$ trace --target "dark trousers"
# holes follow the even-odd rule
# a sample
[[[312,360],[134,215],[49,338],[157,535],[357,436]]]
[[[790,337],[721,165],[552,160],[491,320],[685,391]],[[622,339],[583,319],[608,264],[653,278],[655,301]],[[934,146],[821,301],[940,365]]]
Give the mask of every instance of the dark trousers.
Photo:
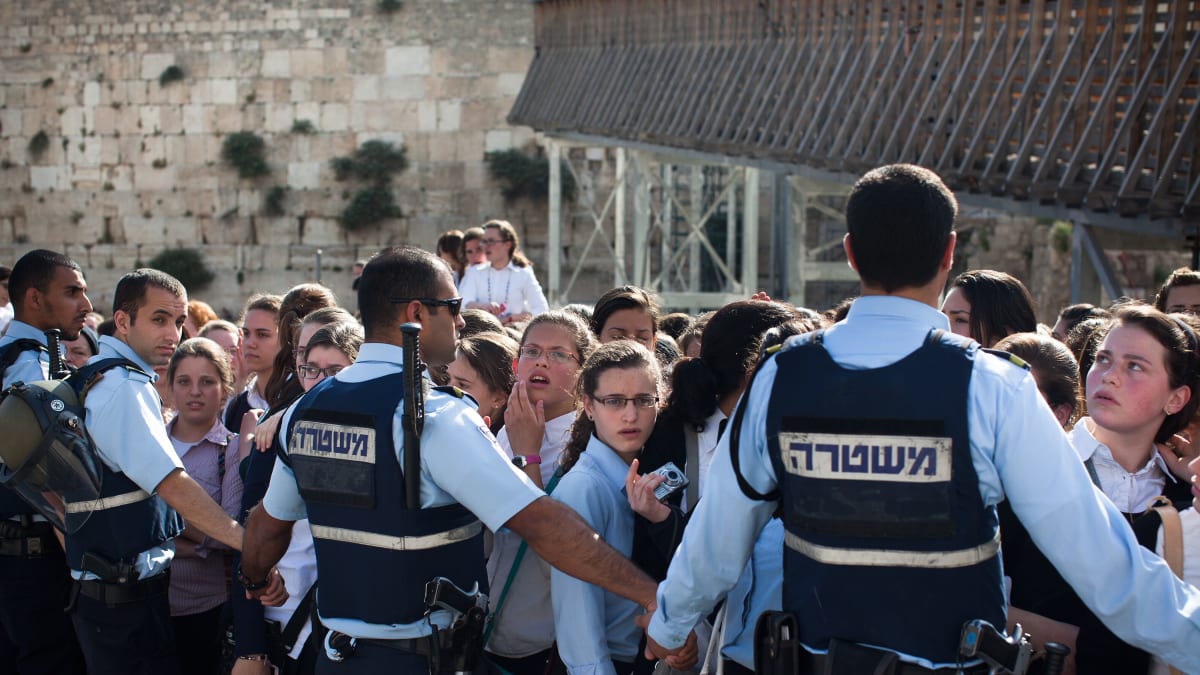
[[[167,594],[165,588],[162,594],[140,602],[109,607],[82,594],[76,595],[72,618],[87,665],[88,675],[178,675],[179,671]]]
[[[16,675],[48,674],[83,675],[84,663],[70,618],[64,610],[67,605],[70,587],[69,571],[61,551],[56,555],[34,558],[19,556],[0,556],[0,673]]]
[[[171,620],[175,637],[177,660],[180,672],[184,675],[214,675],[218,670],[220,662],[222,615],[224,606],[222,605],[207,611],[189,615],[173,616]]]

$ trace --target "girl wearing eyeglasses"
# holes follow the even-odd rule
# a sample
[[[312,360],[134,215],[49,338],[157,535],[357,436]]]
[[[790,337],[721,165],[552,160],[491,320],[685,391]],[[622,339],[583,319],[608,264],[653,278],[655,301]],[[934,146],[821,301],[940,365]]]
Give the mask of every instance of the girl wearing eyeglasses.
[[[527,320],[548,310],[548,304],[533,271],[532,264],[520,250],[519,238],[511,223],[503,220],[492,220],[484,224],[484,236],[482,240],[488,265],[464,276],[459,289],[467,309],[482,309],[496,316],[506,325]]]
[[[576,510],[606,542],[629,557],[633,552],[634,514],[624,493],[626,478],[655,426],[662,386],[661,373],[655,356],[641,344],[626,339],[599,346],[587,360],[579,376],[578,396],[582,405],[561,461],[564,475],[552,496]],[[632,672],[642,633],[633,620],[640,611],[639,605],[552,569],[551,591],[559,653],[569,672],[625,675]]]
[[[590,330],[580,317],[558,310],[537,315],[528,325],[517,348],[516,377],[504,414],[505,425],[496,438],[499,444],[531,480],[553,493],[555,469],[568,439],[576,407],[576,385],[580,367],[596,344]],[[487,566],[495,616],[485,646],[487,657],[514,675],[541,675],[546,671],[555,637],[553,613],[550,600],[550,567],[514,534],[503,530],[495,534],[493,551]]]

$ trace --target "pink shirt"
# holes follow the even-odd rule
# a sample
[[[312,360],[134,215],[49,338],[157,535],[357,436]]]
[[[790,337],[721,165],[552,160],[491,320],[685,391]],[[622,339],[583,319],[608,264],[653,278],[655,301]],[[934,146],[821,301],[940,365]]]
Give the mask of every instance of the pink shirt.
[[[184,469],[231,518],[236,518],[241,507],[243,485],[239,470],[238,436],[229,432],[218,419],[202,440],[191,444],[179,441],[172,435],[171,440],[184,465]],[[217,541],[206,536],[196,546],[196,557],[185,557],[179,550],[172,564],[169,595],[172,616],[190,615],[213,609],[226,601],[229,593],[226,561],[229,548]],[[166,429],[170,435],[176,420],[172,420]]]

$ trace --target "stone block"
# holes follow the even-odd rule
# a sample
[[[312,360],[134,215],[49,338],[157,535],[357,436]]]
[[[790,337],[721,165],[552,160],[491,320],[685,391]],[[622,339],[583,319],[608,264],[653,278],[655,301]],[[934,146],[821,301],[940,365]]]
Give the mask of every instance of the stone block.
[[[96,107],[93,111],[93,117],[94,125],[91,130],[96,134],[102,136],[113,134],[116,130],[117,111],[106,105],[102,105]]]
[[[425,98],[425,78],[419,77],[405,76],[407,77],[385,77],[380,80],[380,98],[387,100],[420,100]]]
[[[211,80],[207,79],[202,79],[188,84],[188,103],[195,105],[212,103],[211,94]]]
[[[526,47],[490,47],[487,51],[487,67],[490,72],[501,73],[519,73],[523,74],[527,71],[533,55],[533,50]]]
[[[458,101],[438,101],[438,120],[437,131],[457,132],[461,127],[462,109],[462,103]]]
[[[119,163],[121,155],[120,150],[120,143],[118,139],[106,137],[100,139],[100,163],[103,165],[113,165]]]
[[[144,105],[148,100],[148,82],[140,80],[128,80],[126,90],[128,103],[134,105]]]
[[[423,131],[436,131],[438,122],[438,103],[435,101],[421,101],[418,105],[418,130]]]
[[[411,46],[398,46],[387,48],[385,54],[385,74],[391,76],[418,75],[427,75],[431,73],[431,52],[430,47],[422,45],[415,45]]]
[[[347,131],[348,115],[347,105],[340,103],[326,103],[321,106],[320,128],[325,131]]]
[[[67,161],[69,165],[75,165],[81,167],[98,167],[100,163],[102,145],[99,139],[87,137],[74,137],[68,145],[67,154]]]
[[[293,162],[288,164],[287,169],[287,180],[290,187],[297,189],[318,189],[321,185],[320,177],[321,167],[321,162]]]
[[[72,106],[65,108],[60,118],[60,134],[64,136],[77,135],[84,126],[83,107]]]
[[[144,135],[151,135],[157,132],[161,132],[161,110],[159,106],[143,106],[138,109],[139,115],[139,122],[138,127]]]
[[[484,147],[485,152],[492,152],[508,150],[513,148],[513,134],[511,129],[495,129],[485,132]]]
[[[290,131],[294,119],[293,114],[293,106],[289,103],[273,103],[265,105],[265,124],[264,129],[269,132],[281,133]]]
[[[241,130],[242,111],[237,106],[231,105],[217,105],[215,106],[210,106],[213,116],[213,123],[212,130],[219,133],[226,134]]]
[[[340,223],[334,218],[308,218],[305,222],[305,230],[304,243],[310,245],[332,245],[342,243],[342,229]],[[325,257],[323,252],[323,267],[325,263]]]
[[[182,114],[180,106],[164,106],[160,112],[160,129],[162,133],[173,135],[183,133]]]
[[[114,192],[130,192],[133,188],[133,171],[131,166],[127,165],[114,166],[102,167],[102,178],[106,186],[111,184]]]
[[[525,73],[502,73],[498,75],[496,93],[501,96],[509,96],[514,97],[519,94],[525,78]]]
[[[289,81],[289,86],[288,99],[294,103],[306,103],[312,101],[312,90],[311,83],[307,80],[302,80],[294,79]]]
[[[237,54],[233,52],[221,51],[210,51],[207,55],[207,75],[211,78],[231,78],[236,77],[241,74],[242,70],[239,66]]]
[[[300,49],[290,51],[291,72],[290,76],[298,78],[304,78],[328,75],[325,66],[325,60],[321,50],[313,49]]]
[[[21,136],[23,127],[23,111],[16,109],[0,109],[0,137],[8,138]]]
[[[453,134],[454,150],[453,159],[457,161],[472,162],[479,162],[483,160],[484,144],[484,131],[464,131]]]
[[[181,125],[183,133],[188,134],[197,134],[206,133],[210,131],[205,113],[206,106],[197,104],[190,104],[182,107],[181,113]]]
[[[380,96],[380,78],[377,76],[360,76],[353,78],[353,100],[357,102],[378,100]]]
[[[140,191],[168,191],[177,185],[176,174],[177,168],[171,165],[161,168],[156,168],[149,164],[138,164],[133,167],[133,186]]]
[[[92,81],[85,83],[84,87],[83,104],[86,106],[96,106],[100,104],[101,90],[100,83]]]
[[[237,92],[237,80],[231,79],[213,79],[210,84],[211,100],[214,104],[219,104],[230,105],[239,103]]]
[[[263,77],[276,78],[286,78],[292,76],[290,53],[288,50],[264,50],[262,58],[262,65],[260,73]]]
[[[176,63],[176,59],[174,53],[146,53],[141,55],[141,63],[140,78],[143,80],[157,80],[166,68]]]
[[[305,100],[307,101],[296,103],[294,115],[296,120],[307,120],[315,126],[318,126],[321,111],[319,102]],[[318,127],[318,131],[323,130]]]
[[[43,191],[66,190],[69,186],[66,167],[58,166],[31,166],[30,171],[30,185],[36,191]]]

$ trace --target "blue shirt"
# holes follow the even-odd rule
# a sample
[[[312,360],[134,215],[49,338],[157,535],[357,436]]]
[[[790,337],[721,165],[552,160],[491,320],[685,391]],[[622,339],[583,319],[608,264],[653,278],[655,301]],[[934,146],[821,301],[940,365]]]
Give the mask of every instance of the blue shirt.
[[[105,372],[88,392],[85,400],[86,426],[96,445],[101,459],[111,470],[123,473],[147,493],[154,494],[157,487],[172,471],[184,468],[174,449],[161,416],[161,404],[153,383],[156,377],[151,366],[140,358],[128,344],[114,337],[102,336],[99,341],[99,353],[88,362],[117,357],[131,360],[150,377],[121,368],[113,368]],[[134,566],[140,578],[147,578],[165,571],[174,556],[174,542],[170,540],[161,545],[144,551],[135,558]],[[98,578],[92,574],[72,569],[73,577],[83,579]]]
[[[425,418],[421,441],[421,508],[431,508],[459,503],[474,513],[492,531],[498,530],[511,518],[544,493],[510,462],[473,408],[454,396],[430,390],[425,399]],[[293,521],[307,518],[307,511],[292,470],[283,462],[276,462],[263,503],[264,510],[276,519]],[[403,351],[400,347],[381,343],[365,343],[354,363],[334,376],[344,382],[361,382],[402,371]],[[344,618],[321,619],[328,628],[356,637],[384,639],[406,639],[431,634],[431,627],[424,621],[407,624],[380,625]],[[393,441],[399,463],[403,466],[402,404],[396,408],[393,424]],[[294,406],[284,414],[278,436],[280,444],[286,449],[288,439],[285,431],[289,426]],[[440,627],[448,627],[452,617],[448,611],[432,612],[431,619]]]
[[[633,620],[641,608],[635,603],[553,568],[551,574],[551,598],[554,612],[556,640],[561,658],[572,675],[615,675],[613,659],[631,663],[636,655],[641,635]],[[612,450],[594,435],[575,465],[563,476],[552,496],[574,509],[610,546],[627,557],[631,555],[633,546],[634,517],[624,490],[624,482],[629,466]]]
[[[1119,637],[1164,658],[1187,672],[1200,670],[1200,591],[1176,579],[1162,560],[1140,547],[1122,515],[1094,486],[1028,373],[996,358],[976,358],[967,395],[970,448],[984,503],[992,506],[1006,497],[1034,540],[1082,599]],[[681,646],[692,626],[739,577],[757,536],[776,504],[751,500],[742,493],[733,474],[726,434],[722,439],[709,476],[706,498],[701,500],[658,594],[658,609],[649,626],[650,635],[665,647]],[[948,319],[930,305],[897,297],[869,296],[856,299],[846,320],[827,330],[824,345],[835,362],[846,368],[870,369],[892,364],[920,347],[932,327],[948,331]],[[744,477],[757,491],[768,492],[777,485],[765,438],[767,406],[777,367],[774,359],[764,365],[742,403],[747,406],[741,439],[740,464]],[[902,654],[902,659],[930,667],[952,666]]]
[[[7,387],[18,381],[29,382],[48,380],[49,354],[40,350],[24,350],[3,374],[3,386]],[[20,339],[32,339],[45,346],[46,338],[44,332],[24,322],[13,320],[9,325],[7,332],[0,339],[0,352],[10,344]]]
[[[726,597],[727,608],[725,631],[721,645],[721,655],[753,671],[754,632],[758,618],[766,611],[778,611],[782,609],[783,554],[784,528],[780,519],[775,518],[768,521],[754,545],[752,556],[742,575]]]

